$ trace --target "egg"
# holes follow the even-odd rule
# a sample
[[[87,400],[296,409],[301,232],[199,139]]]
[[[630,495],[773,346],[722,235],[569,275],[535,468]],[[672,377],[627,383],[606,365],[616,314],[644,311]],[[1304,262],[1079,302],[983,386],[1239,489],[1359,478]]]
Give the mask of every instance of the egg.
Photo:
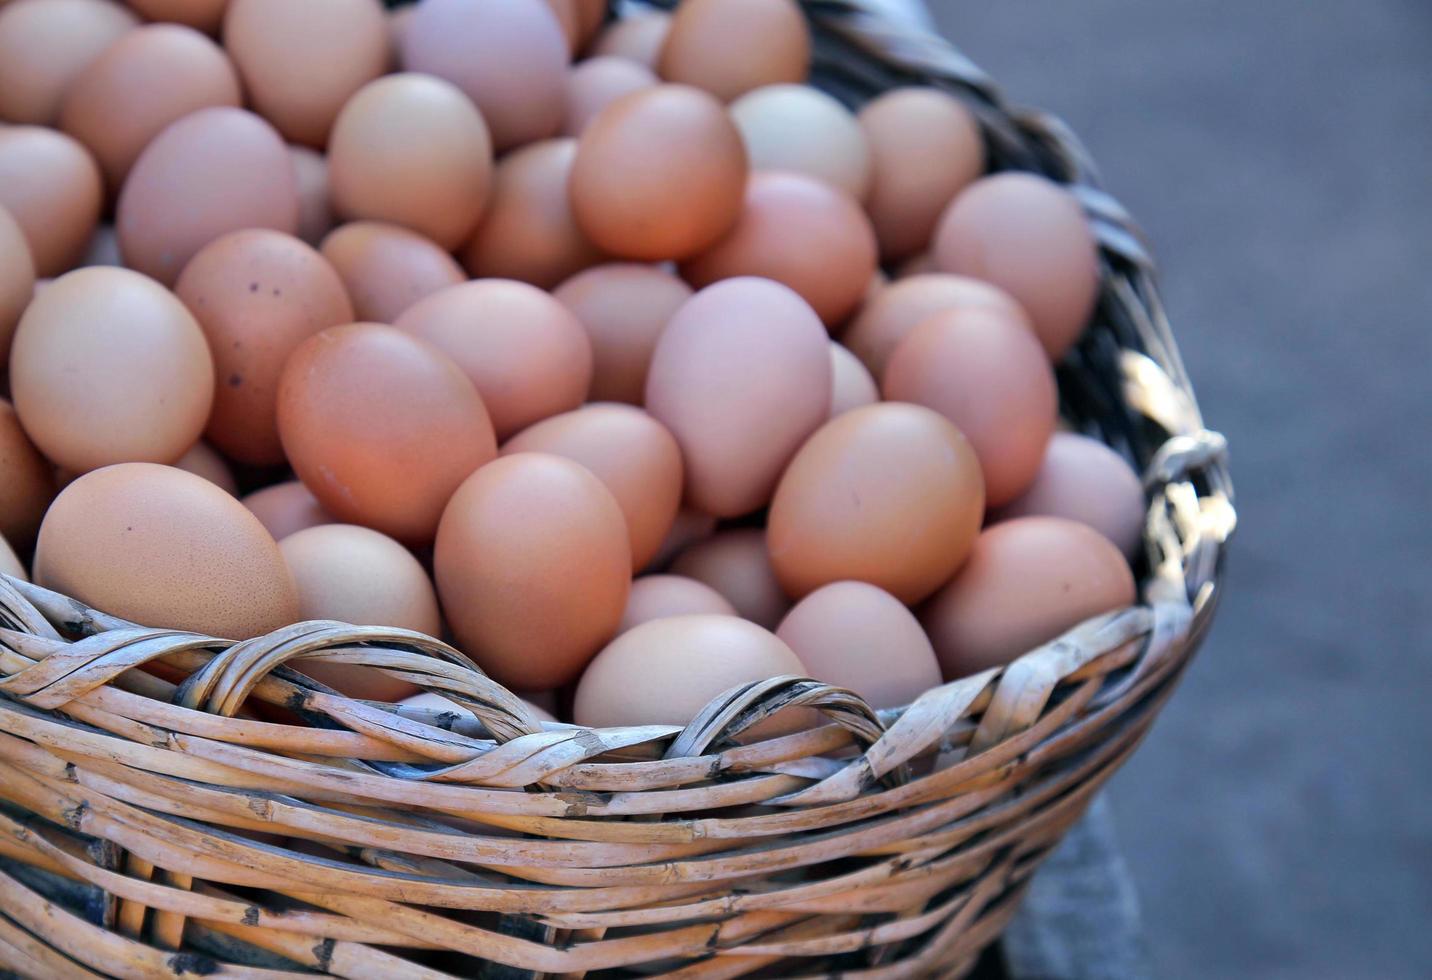
[[[16,555],[14,550],[4,538],[0,535],[0,575],[8,575],[28,582],[28,575],[24,566]]]
[[[811,593],[793,607],[780,624],[775,634],[795,652],[812,678],[856,692],[877,710],[906,706],[943,680],[936,654],[921,625],[908,608],[884,590],[862,582],[845,581],[829,584]]]
[[[411,16],[402,41],[401,56],[404,69],[430,74],[454,83],[475,103],[489,126],[494,145],[501,150],[555,135],[561,127],[569,50],[559,22],[544,0],[485,0],[480,4],[463,0],[424,0]]]
[[[670,81],[697,86],[728,102],[749,91],[768,84],[803,82],[809,70],[811,51],[810,33],[799,5],[791,0],[684,0],[677,8],[659,57],[659,74]]]
[[[64,100],[59,117],[60,127],[87,147],[102,170],[111,189],[117,190],[146,145],[173,121],[202,108],[220,106],[239,107],[243,102],[238,76],[223,49],[197,30],[176,24],[152,24],[129,31],[107,48],[74,80]]]
[[[198,440],[214,398],[214,372],[205,336],[184,305],[162,286],[133,271],[108,267],[78,269],[55,280],[30,305],[19,323],[11,353],[11,383],[15,407],[28,435],[52,462],[77,472],[126,461],[173,462]]]
[[[294,170],[299,199],[299,212],[297,237],[316,248],[337,223],[329,203],[329,186],[327,161],[324,155],[308,147],[290,144],[289,151]]]
[[[173,283],[184,266],[205,245],[228,232],[249,228],[267,228],[292,235],[297,229],[298,199],[296,180],[285,144],[270,125],[252,113],[237,108],[217,107],[196,111],[169,125],[145,148],[133,166],[118,199],[115,223],[125,264],[166,284]]]
[[[35,556],[36,583],[73,597],[93,607],[143,625],[188,630],[231,639],[242,639],[266,633],[295,620],[299,608],[294,582],[273,539],[253,515],[227,493],[202,478],[175,468],[148,463],[124,463],[100,469],[76,478],[54,501],[41,528]]]
[[[709,586],[696,580],[677,575],[647,575],[635,579],[632,583],[627,605],[617,632],[623,633],[643,623],[673,616],[704,614],[737,616],[736,610],[729,601]]]
[[[608,56],[625,58],[655,71],[670,26],[671,18],[669,13],[653,9],[638,8],[628,16],[624,16],[608,24],[597,37],[591,49],[592,56]]]
[[[468,475],[497,455],[491,421],[480,397],[460,368],[441,351],[401,331],[374,323],[332,327],[309,338],[290,355],[278,384],[278,427],[283,447],[298,476],[327,510],[341,521],[364,524],[412,545],[431,541],[447,500]]]
[[[572,0],[544,0],[556,18],[568,48],[569,54],[574,54],[579,50],[581,41],[580,35],[581,27],[579,16]]]
[[[414,304],[396,320],[396,327],[443,350],[461,367],[481,394],[500,441],[542,419],[576,408],[583,402],[592,374],[592,348],[580,323],[564,306],[537,287],[507,279],[481,279],[444,289]]]
[[[929,601],[921,616],[947,679],[954,679],[1007,663],[1053,639],[1091,617],[1127,607],[1136,600],[1136,587],[1130,570],[1119,549],[1087,525],[1055,517],[1025,517],[993,525],[979,536],[963,569]]]
[[[860,303],[878,261],[875,239],[867,218],[852,198],[824,182],[799,173],[754,173],[748,183],[743,210],[734,228],[711,248],[682,265],[682,274],[695,288],[738,276],[758,276],[781,282],[799,293],[829,327],[842,322]]]
[[[35,289],[36,271],[23,230],[5,207],[0,206],[0,371],[7,364],[12,337],[21,315],[30,302]]]
[[[1056,432],[1051,439],[1035,479],[1021,496],[1000,509],[995,518],[1002,520],[1026,516],[1053,516],[1078,521],[1091,527],[1113,542],[1129,558],[1135,557],[1141,545],[1147,508],[1140,478],[1123,456],[1097,440],[1074,433]]]
[[[949,93],[930,87],[901,87],[886,92],[867,103],[857,114],[871,153],[871,191],[866,205],[878,236],[882,257],[888,261],[901,260],[925,249],[930,242],[941,214],[952,199],[985,171],[984,145],[978,122],[964,103]]]
[[[147,19],[153,21],[177,22],[212,34],[218,31],[228,0],[127,0],[128,5]]]
[[[824,181],[861,202],[869,193],[872,173],[871,156],[864,131],[852,113],[835,98],[813,87],[795,84],[779,84],[756,89],[735,100],[730,107],[731,116],[743,138],[752,169],[797,172]]]
[[[590,659],[615,634],[628,598],[631,564],[628,535],[619,505],[600,480],[583,467],[567,459],[543,453],[516,453],[499,459],[477,471],[456,491],[443,514],[434,552],[434,566],[439,595],[453,631],[464,649],[496,680],[516,690],[544,690],[573,681]]]
[[[623,512],[630,541],[633,571],[641,569],[653,558],[674,521],[682,496],[682,466],[680,450],[674,438],[661,424],[639,408],[626,405],[598,403],[548,418],[518,433],[502,446],[502,455],[523,452],[544,452],[568,458],[586,467],[605,484]]]
[[[207,444],[201,441],[196,443],[172,465],[201,477],[233,496],[238,496],[237,483],[229,466],[222,456]]]
[[[898,345],[885,367],[881,388],[885,399],[915,403],[934,409],[956,425],[974,448],[984,479],[987,505],[997,507],[1013,500],[1028,488],[1038,473],[1058,415],[1058,392],[1054,375],[1043,350],[1024,318],[979,308],[938,311],[918,324]]]
[[[29,0],[0,8],[0,120],[16,123],[52,125],[56,120],[65,94],[76,77],[107,47],[138,23],[137,18],[122,6],[103,0]]]
[[[875,403],[879,400],[879,392],[875,381],[863,364],[845,347],[833,341],[830,346],[832,381],[829,417],[832,418],[852,409]]]
[[[593,375],[587,398],[592,401],[616,401],[639,405],[643,402],[646,380],[656,343],[673,313],[692,296],[692,289],[678,277],[653,265],[615,263],[592,267],[563,282],[552,295],[576,315],[586,331],[593,350]]]
[[[23,551],[32,545],[44,514],[56,492],[54,468],[41,454],[27,436],[11,403],[0,397],[0,536]]]
[[[602,253],[577,226],[568,197],[568,182],[576,152],[576,141],[569,139],[551,139],[528,145],[509,153],[497,165],[488,211],[462,252],[463,263],[472,276],[517,279],[548,290],[564,279],[602,260]]]
[[[683,506],[678,512],[657,553],[647,565],[648,570],[664,569],[682,551],[696,542],[710,536],[715,530],[718,522],[715,517]]]
[[[276,540],[280,541],[303,529],[336,522],[302,483],[295,480],[262,488],[242,498],[243,505],[253,513]]]
[[[391,324],[415,302],[441,289],[464,282],[466,277],[461,267],[450,254],[422,235],[399,226],[380,222],[359,221],[338,226],[323,239],[320,252],[344,280],[357,320]]]
[[[844,579],[878,585],[906,604],[917,603],[940,587],[960,567],[978,534],[984,513],[984,486],[975,452],[957,428],[935,412],[914,404],[883,403],[852,410],[828,422],[805,443],[782,476],[768,515],[767,544],[777,578],[787,593],[799,598],[824,585]]]
[[[1068,191],[1044,177],[1027,173],[1007,172],[983,178],[960,193],[941,217],[933,247],[936,263],[942,270],[985,280],[1008,292],[1027,312],[1050,359],[1057,362],[1077,340],[1092,315],[1099,288],[1099,259],[1095,238],[1078,200]]]
[[[316,147],[323,147],[339,110],[354,93],[387,70],[389,55],[388,27],[383,6],[376,0],[230,0],[223,24],[224,43],[239,70],[253,107],[274,125],[286,139]]]
[[[675,436],[681,447],[687,478],[687,502],[717,517],[741,516],[765,505],[785,464],[807,436],[825,419],[829,408],[831,380],[826,334],[817,316],[796,293],[777,283],[753,277],[722,281],[697,293],[675,313],[658,341],[647,380],[645,405]]]
[[[608,56],[600,56],[585,60],[572,68],[567,76],[563,133],[568,136],[578,136],[601,110],[622,96],[657,85],[659,81],[651,70],[630,59]]]
[[[6,208],[24,233],[37,276],[54,277],[74,267],[82,258],[99,219],[103,193],[102,178],[93,159],[80,143],[65,134],[37,126],[0,127],[0,207]]]
[[[573,714],[576,724],[597,728],[660,724],[687,725],[713,698],[738,685],[779,676],[804,676],[807,672],[794,652],[777,637],[757,625],[726,615],[685,615],[649,621],[621,634],[596,656],[577,685]],[[781,724],[767,734],[782,734],[793,729]]]
[[[334,124],[328,149],[330,191],[335,212],[346,218],[385,221],[415,230],[445,249],[454,249],[473,232],[487,203],[492,176],[492,143],[485,120],[458,88],[442,79],[411,73],[387,76],[363,86],[342,108]]]
[[[680,553],[670,568],[673,574],[693,579],[710,587],[729,601],[740,617],[774,630],[792,603],[778,582],[770,561],[764,533],[758,527],[725,530],[695,542]]]
[[[689,258],[712,245],[734,226],[741,212],[748,165],[740,135],[719,101],[695,88],[662,84],[624,96],[601,111],[582,133],[570,178],[571,203],[578,225],[596,245],[619,257],[652,261]]]

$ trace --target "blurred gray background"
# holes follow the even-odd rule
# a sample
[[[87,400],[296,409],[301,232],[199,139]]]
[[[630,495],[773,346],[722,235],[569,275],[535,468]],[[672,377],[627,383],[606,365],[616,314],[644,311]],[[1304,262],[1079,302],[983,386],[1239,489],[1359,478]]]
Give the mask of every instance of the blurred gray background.
[[[1168,978],[1418,978],[1432,976],[1432,639],[1427,610],[1432,601],[1432,202],[1432,4],[1424,0],[1026,0],[1003,3],[933,0],[941,30],[1000,81],[1010,99],[1056,111],[1080,133],[1101,165],[1106,185],[1143,223],[1161,260],[1166,301],[1209,423],[1230,438],[1241,522],[1218,624],[1148,741],[1111,787],[1119,833],[1142,898],[1148,940],[1158,975]]]

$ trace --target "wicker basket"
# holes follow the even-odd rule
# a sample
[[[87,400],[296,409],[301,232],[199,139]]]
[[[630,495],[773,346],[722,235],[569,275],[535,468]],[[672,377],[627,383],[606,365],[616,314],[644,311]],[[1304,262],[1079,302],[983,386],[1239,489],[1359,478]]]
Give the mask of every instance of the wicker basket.
[[[853,693],[787,677],[727,692],[684,730],[661,726],[599,731],[533,723],[522,703],[449,647],[416,634],[311,622],[241,643],[133,626],[26,583],[0,579],[0,967],[36,977],[334,976],[379,978],[657,973],[686,977],[824,975],[895,977],[960,975],[1007,924],[1033,871],[1145,733],[1209,624],[1216,603],[1222,554],[1234,521],[1223,439],[1205,430],[1156,295],[1151,262],[1125,212],[1100,190],[1082,147],[1050,116],[1010,108],[982,73],[938,38],[889,25],[858,0],[807,2],[816,35],[816,82],[854,104],[894,84],[935,83],[962,95],[980,114],[995,167],[1035,169],[1071,185],[1086,205],[1102,245],[1104,282],[1097,320],[1059,372],[1065,413],[1143,466],[1149,498],[1141,605],[1094,620],[1010,665],[934,689],[904,710],[874,713]],[[346,699],[283,666],[298,657],[370,665],[456,699],[481,720]],[[731,737],[793,702],[820,708],[830,725],[772,740],[739,745]]]

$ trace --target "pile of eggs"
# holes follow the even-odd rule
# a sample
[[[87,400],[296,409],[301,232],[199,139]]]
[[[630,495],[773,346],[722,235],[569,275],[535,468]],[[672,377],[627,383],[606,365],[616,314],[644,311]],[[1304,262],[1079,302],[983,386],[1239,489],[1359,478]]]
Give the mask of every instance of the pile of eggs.
[[[496,679],[555,714],[585,725],[682,724],[725,688],[778,675],[804,675],[861,692],[877,708],[903,705],[934,685],[1005,663],[1093,615],[1131,604],[1144,503],[1139,481],[1120,455],[1060,426],[1054,369],[1090,320],[1099,281],[1097,250],[1080,206],[1064,188],[1031,173],[988,173],[979,125],[961,100],[936,88],[896,88],[854,111],[808,85],[809,30],[792,0],[692,0],[609,23],[600,0],[425,0],[389,13],[375,0],[8,0],[0,11],[0,395],[0,569],[48,587],[135,622],[241,639],[310,618],[406,628],[448,638]],[[410,684],[366,667],[299,661],[295,667],[350,695],[393,702],[418,694]]]

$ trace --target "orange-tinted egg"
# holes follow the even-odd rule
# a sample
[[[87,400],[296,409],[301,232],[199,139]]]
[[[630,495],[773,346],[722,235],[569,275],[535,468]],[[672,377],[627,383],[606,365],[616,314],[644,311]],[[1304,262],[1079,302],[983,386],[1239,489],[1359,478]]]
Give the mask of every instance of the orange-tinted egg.
[[[622,633],[643,623],[672,616],[704,614],[736,616],[736,611],[729,601],[709,586],[696,580],[677,575],[647,575],[635,579],[632,584],[628,601],[618,632]]]
[[[24,233],[36,272],[38,276],[54,277],[74,267],[82,258],[99,219],[103,192],[102,177],[93,159],[79,142],[62,133],[36,126],[0,127],[0,207],[6,208]]]
[[[833,341],[830,345],[832,376],[832,385],[829,417],[833,418],[847,411],[879,401],[879,392],[875,381],[863,364],[846,348]]]
[[[377,222],[360,221],[338,226],[322,240],[321,253],[343,279],[359,320],[391,324],[415,302],[443,288],[461,283],[466,279],[462,269],[450,254],[422,235],[396,225]]]
[[[871,157],[865,134],[853,114],[835,98],[809,86],[794,84],[765,86],[739,97],[730,107],[731,115],[742,135],[753,170],[792,171],[823,180],[861,202],[869,193],[871,178]]]
[[[678,6],[660,54],[659,73],[667,80],[697,86],[728,102],[751,90],[766,85],[805,81],[810,61],[810,33],[800,7],[792,0],[686,0]]]
[[[300,481],[290,481],[263,488],[244,497],[241,501],[260,521],[275,539],[279,540],[306,528],[336,522],[311,493]]]
[[[223,457],[205,442],[198,442],[175,461],[174,466],[203,478],[233,496],[237,496],[238,490],[234,475]]]
[[[764,532],[755,527],[722,531],[693,543],[679,554],[671,569],[674,574],[690,578],[709,586],[729,601],[739,615],[768,629],[774,629],[792,604],[777,580],[769,559]]]
[[[224,11],[230,0],[127,0],[129,6],[149,20],[181,23],[209,33],[215,33],[220,26]]]
[[[608,25],[597,37],[591,49],[592,56],[613,56],[631,60],[655,71],[670,24],[671,18],[668,13],[658,10],[639,9],[630,16],[624,16]]]
[[[324,155],[308,147],[291,144],[289,150],[294,169],[299,198],[299,215],[297,237],[316,248],[334,226],[335,220],[330,203],[327,161]]]
[[[22,313],[31,300],[35,287],[36,276],[33,262],[23,230],[6,208],[0,205],[0,370],[7,364],[12,336]]]
[[[588,59],[573,67],[567,77],[563,134],[577,137],[601,110],[623,96],[658,84],[658,80],[651,70],[629,59],[607,56]]]
[[[59,114],[62,101],[74,79],[108,46],[138,23],[137,18],[122,6],[105,0],[29,0],[0,8],[0,120],[18,123],[53,125]]]
[[[19,418],[10,402],[0,397],[0,535],[17,549],[24,550],[31,547],[46,509],[56,493],[54,468],[35,447],[23,430]]]

